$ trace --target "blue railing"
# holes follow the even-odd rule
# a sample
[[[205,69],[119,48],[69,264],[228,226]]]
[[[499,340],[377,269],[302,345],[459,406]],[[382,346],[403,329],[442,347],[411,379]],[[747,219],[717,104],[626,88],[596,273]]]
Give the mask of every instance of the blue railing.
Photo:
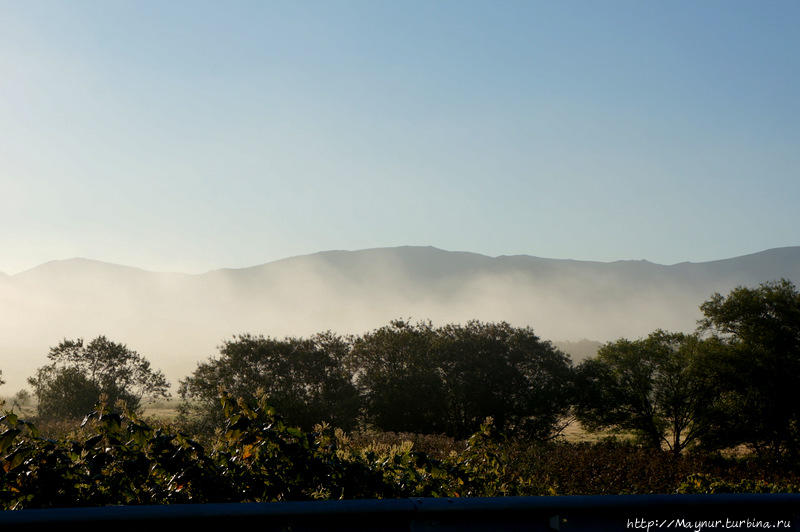
[[[211,530],[227,532],[280,530],[287,531],[467,531],[629,530],[650,532],[674,530],[713,531],[800,530],[800,494],[732,494],[728,495],[665,495],[457,498],[429,498],[298,502],[96,507],[8,511],[0,512],[0,530],[47,530],[51,532],[73,530],[117,532],[122,530],[155,531]]]

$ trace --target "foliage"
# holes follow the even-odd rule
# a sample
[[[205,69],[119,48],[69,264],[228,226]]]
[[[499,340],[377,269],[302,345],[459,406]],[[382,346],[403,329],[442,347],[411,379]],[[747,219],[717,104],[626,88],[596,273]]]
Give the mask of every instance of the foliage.
[[[322,424],[312,433],[289,426],[265,403],[265,395],[251,407],[251,402],[222,395],[221,403],[225,418],[224,427],[211,447],[205,447],[186,435],[148,424],[129,411],[121,415],[104,407],[86,416],[83,425],[86,431],[76,439],[52,440],[40,437],[36,427],[8,412],[0,422],[0,508],[33,508],[82,505],[189,503],[194,502],[238,502],[416,496],[443,496],[449,493],[447,468],[408,447],[381,454],[368,450],[342,448],[343,434]]]
[[[182,406],[183,418],[196,420],[195,426],[207,430],[221,425],[225,417],[218,400],[219,389],[223,388],[235,396],[248,397],[260,389],[268,394],[270,402],[291,422],[309,431],[316,423],[324,422],[349,430],[354,427],[360,406],[359,396],[344,365],[344,360],[349,350],[348,340],[328,332],[315,335],[307,339],[299,338],[277,339],[246,335],[227,341],[220,347],[220,356],[199,365],[192,375],[181,381],[179,393],[184,401]]]
[[[531,444],[530,440],[506,437],[488,419],[462,449],[438,459],[417,451],[410,442],[384,447],[355,445],[341,430],[319,425],[309,432],[287,425],[263,397],[254,402],[223,395],[220,400],[225,422],[210,445],[204,445],[167,425],[147,423],[131,412],[116,413],[104,406],[86,416],[80,431],[67,438],[54,440],[41,437],[34,425],[9,412],[0,419],[0,509],[10,509],[125,504],[153,504],[440,496],[456,497],[561,494],[654,493],[721,491],[725,485],[734,485],[733,490],[797,491],[798,475],[762,463],[695,454],[677,456],[664,451],[613,441],[578,445],[559,442]]]
[[[577,399],[577,415],[582,424],[593,430],[608,428],[635,432],[646,444],[658,449],[664,444],[676,454],[702,437],[706,428],[706,411],[714,392],[708,385],[703,356],[717,344],[712,340],[703,341],[696,336],[679,333],[668,333],[660,330],[652,333],[645,339],[633,340],[622,339],[603,345],[596,358],[587,360],[579,366],[576,388],[579,392]]]
[[[429,321],[412,324],[398,320],[355,340],[351,356],[357,384],[365,399],[365,414],[369,423],[384,430],[429,433],[443,433],[460,439],[478,430],[486,417],[493,417],[498,428],[537,439],[550,439],[564,428],[560,423],[569,409],[571,389],[571,367],[568,357],[537,337],[530,328],[516,328],[506,323],[486,323],[471,321],[464,325],[449,325],[435,329]]]
[[[20,389],[13,397],[13,403],[14,407],[24,407],[29,403],[31,399],[31,395],[29,391],[24,389]]]
[[[364,448],[369,447],[381,452],[387,451],[392,448],[404,445],[410,445],[416,450],[438,459],[448,458],[452,454],[458,454],[464,451],[467,445],[467,440],[460,440],[441,434],[425,434],[419,433],[383,431],[372,429],[351,432],[346,435],[348,445],[355,448]]]
[[[800,387],[800,293],[790,281],[764,283],[756,288],[737,287],[726,296],[715,294],[700,307],[705,317],[700,322],[701,329],[710,332],[728,348],[718,353],[709,369],[718,393],[711,412],[708,445],[716,447],[731,447],[741,444],[748,445],[761,455],[779,459],[796,459],[800,453],[800,404],[797,400],[797,391]]]
[[[445,433],[446,406],[445,392],[437,361],[436,332],[430,322],[421,322],[415,325],[397,319],[388,325],[357,338],[354,342],[349,363],[354,372],[357,385],[364,399],[365,416],[368,423],[383,430],[428,433]]]
[[[0,420],[0,508],[433,496],[451,497],[562,494],[777,492],[800,491],[800,406],[794,392],[800,385],[800,295],[792,283],[781,281],[713,296],[703,304],[700,330],[712,333],[708,337],[656,331],[644,339],[612,341],[574,371],[568,358],[528,329],[478,321],[441,327],[397,321],[357,338],[343,338],[328,332],[307,339],[237,336],[181,383],[183,426],[199,431],[190,436],[169,425],[141,420],[136,413],[144,396],[167,396],[167,381],[136,353],[101,336],[88,344],[66,340],[50,351],[50,362],[30,380],[39,403],[37,424],[77,417],[103,399],[104,405],[85,418],[82,428],[56,440],[43,437],[35,426],[9,411]],[[610,428],[639,435],[639,444],[608,439],[592,444],[573,444],[557,439],[573,403],[575,415],[590,429]],[[724,458],[718,450],[746,444],[758,452],[748,457]],[[344,433],[356,427],[359,412],[364,422],[359,433]],[[406,431],[390,435],[374,429]]]
[[[109,404],[124,403],[130,410],[138,410],[144,397],[168,397],[169,385],[162,372],[151,369],[150,363],[140,355],[123,344],[110,341],[104,336],[99,336],[86,345],[82,339],[62,341],[58,346],[51,348],[48,357],[50,364],[38,369],[36,375],[28,380],[34,389],[38,404],[38,416],[43,419],[78,418],[93,408],[102,395]]]
[[[441,354],[440,367],[445,390],[447,433],[462,438],[478,430],[484,418],[491,417],[497,429],[539,440],[550,439],[562,431],[565,425],[561,423],[568,413],[572,397],[572,370],[569,358],[535,335],[531,328],[515,328],[506,323],[486,323],[471,321],[464,325],[448,325],[437,330],[438,338],[437,346]]]
[[[35,379],[29,379],[30,384],[34,386],[38,402],[37,407],[37,413],[40,418],[50,420],[76,418],[93,409],[98,402],[102,392],[99,383],[91,381],[78,367],[61,367],[50,365],[39,369]]]
[[[775,482],[771,482],[760,479],[741,479],[737,481],[726,480],[708,474],[696,473],[688,477],[677,489],[677,493],[684,494],[706,494],[729,493],[800,493],[800,484],[795,483],[784,480]]]

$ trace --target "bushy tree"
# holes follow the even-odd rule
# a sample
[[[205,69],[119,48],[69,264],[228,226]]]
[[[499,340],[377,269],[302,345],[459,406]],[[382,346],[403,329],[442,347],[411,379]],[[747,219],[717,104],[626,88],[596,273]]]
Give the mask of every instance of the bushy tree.
[[[364,412],[367,423],[387,431],[429,433],[446,433],[446,406],[445,391],[439,364],[436,338],[437,334],[430,322],[421,322],[414,324],[401,320],[396,320],[385,326],[363,335],[355,340],[350,359],[350,365],[354,372],[357,384],[364,400]]]
[[[396,321],[361,337],[354,343],[352,356],[356,379],[365,399],[366,418],[369,423],[384,430],[430,433],[439,432],[461,438],[478,430],[486,417],[493,417],[497,428],[539,439],[551,438],[563,428],[560,422],[568,412],[570,403],[571,367],[568,357],[537,337],[530,328],[516,328],[506,323],[483,323],[478,321],[435,328],[428,322],[413,324],[402,321]]]
[[[696,336],[657,330],[644,339],[632,340],[622,339],[608,343],[600,348],[597,357],[585,361],[577,368],[577,417],[589,430],[610,429],[634,432],[644,443],[655,448],[666,446],[677,454],[686,447],[699,441],[707,431],[708,407],[715,391],[710,388],[706,364],[706,353],[715,351],[717,344],[712,340],[703,341]]]
[[[777,458],[796,457],[800,452],[800,402],[797,395],[800,388],[800,293],[791,281],[781,281],[762,283],[758,288],[738,287],[725,296],[716,293],[700,307],[705,316],[700,322],[701,330],[709,332],[728,348],[718,353],[710,370],[717,393],[713,406],[708,444],[715,447],[730,447],[745,443],[762,455],[767,454]]]
[[[224,418],[219,401],[220,389],[224,390],[236,397],[255,398],[258,389],[266,393],[272,406],[290,423],[308,430],[321,421],[348,430],[354,428],[360,405],[358,393],[344,364],[350,345],[346,338],[327,332],[304,339],[289,337],[281,340],[262,336],[241,335],[225,342],[220,348],[220,356],[199,365],[192,375],[181,381],[179,393],[184,400],[182,407],[184,417],[190,417],[199,422],[200,428],[218,426]]]
[[[437,330],[440,372],[444,383],[446,407],[447,432],[456,437],[465,437],[479,429],[485,418],[492,417],[497,428],[540,440],[550,439],[563,430],[571,402],[572,368],[568,357],[537,336],[530,327],[518,328],[505,323],[486,323],[471,320],[465,325],[448,325]]]
[[[82,339],[62,341],[58,346],[51,348],[48,357],[51,363],[37,370],[36,376],[27,379],[34,389],[38,404],[37,413],[40,418],[51,419],[67,419],[81,417],[93,409],[102,396],[111,407],[121,400],[132,411],[140,410],[144,398],[168,397],[169,384],[162,372],[154,370],[146,359],[123,344],[114,342],[102,335],[86,343]]]

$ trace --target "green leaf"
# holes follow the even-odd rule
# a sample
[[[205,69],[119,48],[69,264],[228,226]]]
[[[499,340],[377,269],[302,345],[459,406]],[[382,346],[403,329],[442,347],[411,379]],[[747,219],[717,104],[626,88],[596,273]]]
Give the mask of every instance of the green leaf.
[[[14,439],[21,431],[17,429],[11,428],[0,434],[0,453],[5,453],[12,444]]]

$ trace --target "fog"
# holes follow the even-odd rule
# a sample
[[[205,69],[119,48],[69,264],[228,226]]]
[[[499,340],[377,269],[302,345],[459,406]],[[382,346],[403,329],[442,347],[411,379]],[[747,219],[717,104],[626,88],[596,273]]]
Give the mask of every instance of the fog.
[[[167,274],[81,259],[52,262],[13,276],[0,276],[0,366],[5,382],[0,395],[10,395],[26,385],[26,379],[47,362],[47,351],[65,338],[92,338],[102,334],[139,352],[165,373],[174,384],[215,353],[220,342],[242,332],[272,336],[307,335],[327,329],[344,334],[361,334],[397,318],[430,319],[435,325],[469,320],[506,321],[518,326],[531,326],[540,337],[556,341],[602,341],[643,336],[657,328],[679,331],[693,331],[700,314],[698,306],[714,292],[784,277],[800,281],[800,248],[786,248],[724,261],[663,266],[641,261],[606,263],[554,260],[531,257],[488,257],[476,254],[447,252],[433,248],[404,247],[346,252],[328,252],[292,258],[250,268],[218,270],[199,275]]]

